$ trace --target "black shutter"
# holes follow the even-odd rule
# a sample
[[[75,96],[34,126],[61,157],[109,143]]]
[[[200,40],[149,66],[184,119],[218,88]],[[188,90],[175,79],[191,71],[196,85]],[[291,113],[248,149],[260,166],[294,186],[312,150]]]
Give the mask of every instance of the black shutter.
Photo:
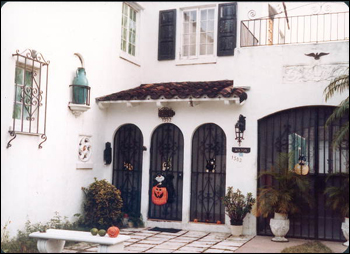
[[[237,17],[236,13],[237,7],[237,3],[230,3],[226,4],[220,4],[218,14],[219,14],[218,21],[218,41],[217,56],[227,56],[234,55],[234,48],[236,47],[237,25]]]
[[[175,58],[176,40],[176,9],[174,9],[170,10],[160,11],[159,20],[159,30],[158,55],[158,60],[174,60]]]

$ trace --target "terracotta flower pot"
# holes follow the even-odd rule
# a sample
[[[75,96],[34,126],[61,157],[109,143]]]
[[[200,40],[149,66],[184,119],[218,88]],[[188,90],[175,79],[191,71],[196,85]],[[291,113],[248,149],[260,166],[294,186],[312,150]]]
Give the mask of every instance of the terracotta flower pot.
[[[349,218],[345,218],[345,222],[342,223],[342,229],[345,239],[346,237],[347,242],[343,243],[343,245],[348,246],[349,246]]]
[[[274,219],[271,219],[270,222],[270,227],[272,232],[275,236],[272,240],[272,241],[279,242],[288,242],[288,239],[285,238],[285,236],[288,232],[290,228],[290,220],[288,219],[288,215],[284,214],[275,213],[275,215]]]

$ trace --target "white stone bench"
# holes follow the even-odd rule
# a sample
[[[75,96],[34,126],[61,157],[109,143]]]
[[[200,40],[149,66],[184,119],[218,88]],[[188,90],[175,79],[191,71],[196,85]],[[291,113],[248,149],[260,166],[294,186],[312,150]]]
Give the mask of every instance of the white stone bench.
[[[99,236],[100,235],[94,236],[89,232],[75,231],[68,230],[50,229],[44,233],[38,232],[31,233],[28,237],[38,238],[37,246],[40,253],[60,253],[63,249],[66,241],[71,241],[92,243],[99,244],[98,249],[98,253],[120,253],[124,251],[124,241],[130,240],[130,236],[119,235],[115,238],[112,238],[107,235],[103,237]]]

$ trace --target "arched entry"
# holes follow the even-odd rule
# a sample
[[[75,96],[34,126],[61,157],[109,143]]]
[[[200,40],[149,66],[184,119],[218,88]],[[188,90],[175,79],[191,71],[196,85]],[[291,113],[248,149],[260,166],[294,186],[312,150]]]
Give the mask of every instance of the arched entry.
[[[183,153],[184,145],[183,135],[180,129],[176,126],[169,123],[159,125],[152,135],[150,154],[151,153],[150,169],[149,214],[149,219],[157,219],[181,221],[182,219],[182,206],[183,184]],[[155,193],[157,186],[159,187],[157,193]]]
[[[141,197],[142,171],[143,147],[143,136],[140,130],[136,125],[130,124],[126,124],[119,129],[116,134],[114,139],[113,166],[113,185],[120,190],[123,201],[123,206],[122,211],[126,213],[130,216],[140,217]]]
[[[334,107],[320,106],[316,107],[304,107],[291,109],[276,113],[259,120],[258,125],[258,174],[270,169],[276,162],[281,154],[292,154],[289,165],[292,169],[297,162],[300,154],[304,155],[310,169],[310,179],[312,187],[311,195],[314,197],[315,206],[311,209],[305,205],[301,214],[290,217],[290,230],[287,236],[292,237],[326,240],[344,240],[341,230],[341,223],[343,219],[327,207],[324,192],[326,185],[325,180],[330,173],[342,172],[346,172],[347,163],[349,162],[349,152],[348,143],[335,149],[332,146],[332,138],[334,134],[339,128],[348,118],[334,123],[326,129],[325,124],[327,120],[334,110]],[[271,235],[269,224],[269,219],[259,218],[257,232],[261,235]],[[258,188],[267,184],[266,179],[262,178],[258,180]],[[337,185],[337,179],[332,182],[327,184]]]
[[[220,220],[224,225],[225,221],[225,209],[220,198],[225,195],[226,177],[226,136],[223,130],[218,126],[214,124],[206,124],[199,127],[195,132],[192,143],[192,163],[191,186],[191,196],[190,219],[192,221],[197,220],[200,222],[215,223]]]

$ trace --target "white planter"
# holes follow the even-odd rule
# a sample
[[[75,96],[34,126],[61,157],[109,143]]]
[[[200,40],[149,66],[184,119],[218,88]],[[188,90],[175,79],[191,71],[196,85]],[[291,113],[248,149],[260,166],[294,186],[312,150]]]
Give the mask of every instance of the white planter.
[[[290,220],[288,219],[288,215],[275,213],[275,215],[274,219],[271,219],[270,222],[270,226],[271,230],[275,237],[271,240],[273,241],[278,242],[288,242],[288,239],[285,238],[285,236],[288,232],[290,228]]]
[[[343,243],[343,245],[348,246],[349,246],[349,218],[345,218],[345,222],[342,223],[342,229],[345,239],[346,237],[347,242]]]
[[[241,236],[243,233],[243,225],[239,226],[233,225],[230,226],[231,232],[231,234],[234,236]]]

